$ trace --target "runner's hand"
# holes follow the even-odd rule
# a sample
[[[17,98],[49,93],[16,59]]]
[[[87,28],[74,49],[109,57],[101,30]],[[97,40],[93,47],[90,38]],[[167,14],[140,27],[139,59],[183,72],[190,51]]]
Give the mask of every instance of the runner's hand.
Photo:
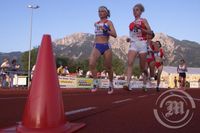
[[[141,26],[137,24],[135,24],[135,27],[139,29],[141,29]]]
[[[132,40],[129,38],[127,38],[126,41],[129,42]]]

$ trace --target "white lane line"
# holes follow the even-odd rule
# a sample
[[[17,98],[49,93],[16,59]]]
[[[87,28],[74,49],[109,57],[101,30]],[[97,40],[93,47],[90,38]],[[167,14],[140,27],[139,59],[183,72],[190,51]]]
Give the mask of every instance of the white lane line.
[[[200,101],[200,99],[196,98],[192,98],[195,99],[193,100]]]
[[[4,98],[0,98],[0,100],[7,100],[20,99],[26,99],[28,97],[6,97]]]
[[[192,100],[192,99],[196,101],[200,101],[200,99],[196,98],[191,97],[193,98],[189,98],[185,96],[179,95],[179,96],[187,99]],[[172,95],[173,95],[173,94],[172,93]]]
[[[16,127],[15,126],[13,127],[9,127],[6,129],[4,129],[0,130],[0,133],[15,133],[16,131]]]
[[[115,104],[121,103],[125,102],[133,100],[131,99],[133,98],[129,98],[127,99],[115,101],[112,103]]]
[[[63,94],[63,96],[79,96],[82,95],[80,96],[87,95],[91,95],[91,93],[79,93],[77,94],[73,93],[75,94]]]
[[[147,95],[141,95],[143,96],[138,96],[138,98],[143,98],[149,96]]]
[[[26,99],[28,97],[3,97],[5,98],[0,98],[0,100],[7,100],[20,99]],[[81,94],[65,94],[62,96],[73,96],[71,95],[75,96],[74,95],[76,96],[83,95],[91,95],[89,94],[83,94],[79,93]]]
[[[98,107],[86,107],[88,108],[84,108],[76,110],[65,112],[65,115],[71,115],[79,113],[88,111],[96,109]]]

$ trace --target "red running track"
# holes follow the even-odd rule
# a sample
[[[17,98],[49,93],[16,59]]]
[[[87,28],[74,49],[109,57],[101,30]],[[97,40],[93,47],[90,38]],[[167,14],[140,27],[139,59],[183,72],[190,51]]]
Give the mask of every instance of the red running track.
[[[150,90],[146,93],[140,90],[135,90],[130,92],[123,90],[116,90],[113,95],[108,95],[106,91],[102,90],[92,94],[89,90],[80,90],[76,89],[74,90],[63,90],[63,97],[65,110],[68,121],[73,122],[79,122],[86,123],[86,127],[77,132],[80,133],[142,133],[156,133],[160,132],[165,133],[200,133],[200,125],[199,127],[200,119],[200,89],[191,89],[186,91],[194,98],[195,98],[196,108],[194,111],[194,116],[190,123],[184,127],[179,129],[169,129],[165,127],[158,123],[154,116],[153,111],[155,104],[157,98],[164,90],[158,93],[154,90]],[[4,128],[9,127],[14,125],[21,120],[24,107],[27,96],[27,90],[0,90],[0,128]]]

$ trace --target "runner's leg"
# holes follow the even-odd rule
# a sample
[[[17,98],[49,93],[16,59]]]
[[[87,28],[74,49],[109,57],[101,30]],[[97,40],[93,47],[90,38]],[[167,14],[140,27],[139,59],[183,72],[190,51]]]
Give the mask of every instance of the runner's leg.
[[[112,51],[113,50],[109,49],[105,51],[104,56],[104,65],[106,69],[106,70],[108,73],[110,83],[109,81],[109,87],[108,94],[112,94],[113,92],[114,87],[113,84],[113,77],[112,62]]]
[[[128,89],[131,90],[130,81],[131,81],[133,66],[134,62],[137,55],[137,52],[132,50],[129,50],[128,55],[128,64],[127,73],[127,77]]]
[[[92,74],[94,86],[92,90],[92,92],[96,91],[97,87],[97,81],[98,83],[97,78],[96,63],[98,59],[101,55],[99,51],[95,48],[93,48],[93,49],[90,56],[89,61],[89,68]]]

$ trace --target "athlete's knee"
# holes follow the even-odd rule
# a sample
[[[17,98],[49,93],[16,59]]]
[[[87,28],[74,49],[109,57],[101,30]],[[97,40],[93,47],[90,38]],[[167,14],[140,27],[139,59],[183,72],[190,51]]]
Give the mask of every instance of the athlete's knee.
[[[145,68],[141,70],[143,74],[145,74],[147,77],[148,73],[147,68],[146,70]]]
[[[128,61],[128,67],[132,67],[133,65],[133,61]]]
[[[95,63],[93,62],[89,62],[89,67],[90,69],[94,69],[95,67]]]
[[[112,66],[110,65],[105,65],[105,68],[107,72],[113,71],[112,70]]]

